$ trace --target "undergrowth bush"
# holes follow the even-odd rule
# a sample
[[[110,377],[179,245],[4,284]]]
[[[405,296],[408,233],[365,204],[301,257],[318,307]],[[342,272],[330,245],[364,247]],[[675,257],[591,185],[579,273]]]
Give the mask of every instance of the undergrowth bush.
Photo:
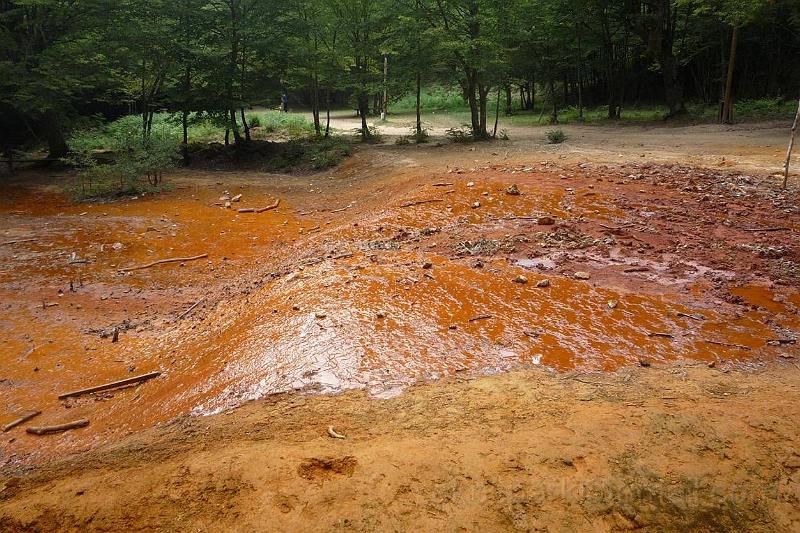
[[[452,142],[457,143],[461,143],[470,142],[474,140],[473,133],[471,126],[464,123],[461,127],[453,127],[446,130],[445,134]]]
[[[546,133],[547,140],[551,144],[560,144],[566,141],[567,137],[565,133],[560,129],[554,129],[556,130],[551,130]]]
[[[139,128],[124,129],[116,127],[105,141],[105,148],[113,153],[110,160],[100,161],[97,151],[84,147],[79,150],[74,150],[64,161],[78,169],[79,184],[72,193],[77,199],[102,198],[160,190],[164,189],[163,172],[173,168],[179,154],[180,138],[167,128],[154,127],[149,139],[145,141]]]

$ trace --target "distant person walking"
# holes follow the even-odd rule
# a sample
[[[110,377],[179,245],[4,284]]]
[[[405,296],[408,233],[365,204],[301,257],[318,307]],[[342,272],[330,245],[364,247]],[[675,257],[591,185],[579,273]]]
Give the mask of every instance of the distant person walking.
[[[285,113],[288,113],[288,105],[289,99],[287,94],[283,93],[281,97],[281,111]]]

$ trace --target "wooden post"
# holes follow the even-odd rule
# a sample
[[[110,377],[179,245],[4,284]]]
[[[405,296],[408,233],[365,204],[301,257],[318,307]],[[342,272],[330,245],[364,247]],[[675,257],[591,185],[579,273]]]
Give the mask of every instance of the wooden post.
[[[798,107],[793,123],[791,130],[789,143],[786,157],[784,167],[784,172],[783,189],[787,188],[790,161],[795,139],[796,129],[797,131],[798,122],[800,119],[800,101],[798,101]]]

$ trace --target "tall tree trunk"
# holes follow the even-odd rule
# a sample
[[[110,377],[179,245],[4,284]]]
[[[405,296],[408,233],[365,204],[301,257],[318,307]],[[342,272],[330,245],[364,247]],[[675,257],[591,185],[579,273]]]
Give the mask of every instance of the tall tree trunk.
[[[318,74],[315,72],[313,77],[312,96],[312,112],[315,132],[318,137],[321,133],[320,118],[319,93]]]
[[[416,130],[418,137],[422,135],[421,110],[421,72],[418,70],[416,74],[416,100],[415,104],[416,116]]]
[[[326,138],[328,138],[330,130],[330,88],[326,86],[326,124],[324,136]]]
[[[487,119],[487,103],[488,93],[490,89],[489,87],[485,87],[481,84],[478,84],[479,110],[479,131],[478,138],[483,139],[488,138]]]
[[[363,91],[358,98],[358,104],[359,112],[361,119],[361,135],[363,141],[371,137],[368,126],[367,121],[367,115],[370,102],[370,95]]]
[[[510,83],[507,83],[505,87],[506,97],[506,115],[509,116],[513,115],[513,102],[512,87]]]
[[[500,100],[501,94],[500,87],[498,87],[497,92],[495,116],[492,138],[496,138],[497,131],[499,119],[499,114]],[[507,94],[510,93],[510,85],[507,85]]]
[[[182,112],[182,155],[184,166],[189,166],[188,141],[188,110],[184,109]]]
[[[787,151],[784,167],[784,171],[783,188],[786,189],[788,184],[789,168],[792,152],[794,145],[796,132],[800,118],[800,101],[799,101],[797,110],[790,133],[790,139]]]
[[[584,122],[583,93],[583,60],[582,43],[580,23],[576,21],[576,28],[577,50],[578,55],[577,62],[577,87],[578,109],[579,113],[578,118],[579,122]]]
[[[739,28],[735,25],[732,31],[727,73],[724,97],[720,122],[724,124],[732,123],[732,114],[733,98],[732,94],[733,88],[733,79]]]
[[[245,111],[244,107],[240,107],[240,114],[245,135],[246,142],[250,142],[251,140],[250,128],[245,115]]]
[[[242,140],[236,116],[236,112],[232,107],[229,111],[230,123],[230,128],[233,134],[234,144],[239,144]]]
[[[549,87],[550,95],[552,103],[552,111],[550,120],[552,124],[558,124],[558,105],[553,76],[551,75],[549,82]]]
[[[44,125],[46,138],[48,145],[48,157],[53,158],[62,158],[66,156],[68,152],[68,148],[64,136],[62,123],[60,114],[55,109],[48,109],[44,115]]]

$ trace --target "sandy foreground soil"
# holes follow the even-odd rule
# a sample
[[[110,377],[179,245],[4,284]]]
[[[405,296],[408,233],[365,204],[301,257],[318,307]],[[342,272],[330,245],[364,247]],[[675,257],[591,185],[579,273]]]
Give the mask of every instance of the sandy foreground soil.
[[[798,192],[796,178],[784,192],[774,174],[780,164],[784,124],[727,127],[573,127],[568,143],[555,147],[542,144],[542,128],[510,132],[512,140],[484,144],[362,147],[337,169],[303,177],[228,170],[180,171],[169,177],[173,192],[100,204],[71,203],[60,188],[71,176],[20,173],[3,181],[0,204],[0,422],[6,424],[33,410],[41,415],[2,434],[0,449],[0,530],[355,530],[460,529],[571,531],[790,531],[800,529],[800,420]],[[61,393],[153,371],[159,377],[131,387],[59,400]],[[26,428],[80,420],[90,421],[84,428],[47,436],[27,434]],[[259,213],[240,213],[237,209],[273,205],[279,207]],[[163,259],[202,257],[130,270]],[[224,194],[242,198],[225,209]]]

